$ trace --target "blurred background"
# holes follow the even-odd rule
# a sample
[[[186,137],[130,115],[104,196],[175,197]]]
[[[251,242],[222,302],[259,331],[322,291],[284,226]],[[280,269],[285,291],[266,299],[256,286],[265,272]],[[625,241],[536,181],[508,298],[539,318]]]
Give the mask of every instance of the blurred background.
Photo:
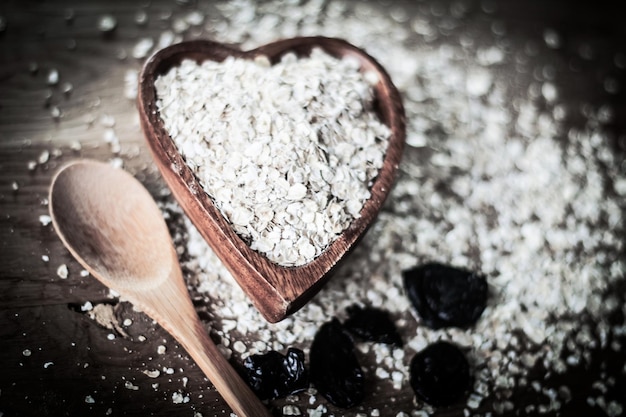
[[[107,289],[84,274],[59,241],[47,218],[47,191],[53,174],[63,162],[80,157],[111,161],[135,174],[163,204],[172,202],[145,146],[135,107],[137,76],[145,59],[156,50],[180,40],[207,38],[248,49],[281,38],[299,35],[340,36],[365,49],[386,67],[410,106],[421,102],[413,81],[419,57],[452,57],[459,67],[485,66],[489,71],[488,88],[501,85],[513,115],[522,101],[529,100],[563,128],[557,136],[565,141],[572,129],[601,129],[604,150],[612,152],[614,163],[605,181],[611,184],[611,196],[624,214],[626,192],[617,185],[626,173],[626,27],[618,2],[601,0],[596,2],[498,0],[343,1],[231,2],[181,0],[127,1],[58,1],[4,0],[0,4],[0,364],[0,416],[149,416],[229,416],[229,410],[214,389],[169,335],[126,303],[116,303]],[[519,386],[490,391],[475,408],[462,404],[437,411],[416,403],[409,386],[396,390],[386,385],[374,388],[362,407],[352,410],[336,409],[307,395],[271,403],[275,415],[286,415],[285,403],[297,406],[302,415],[390,416],[535,415],[591,416],[622,415],[626,397],[624,310],[619,306],[599,323],[581,317],[581,325],[611,329],[588,349],[589,358],[561,373],[536,367],[533,379],[546,382],[541,387]],[[411,167],[436,149],[432,138],[466,131],[432,120],[409,120],[404,176],[411,176]],[[115,315],[133,321],[122,338],[111,322],[95,324],[86,302],[114,306]],[[193,294],[198,310],[208,326],[221,325],[199,291]],[[623,306],[625,290],[623,278],[606,287]],[[431,80],[449,78],[443,63]],[[173,210],[171,224],[180,224],[180,212]],[[160,369],[158,379],[142,371]],[[169,347],[163,354],[157,353],[161,344]]]

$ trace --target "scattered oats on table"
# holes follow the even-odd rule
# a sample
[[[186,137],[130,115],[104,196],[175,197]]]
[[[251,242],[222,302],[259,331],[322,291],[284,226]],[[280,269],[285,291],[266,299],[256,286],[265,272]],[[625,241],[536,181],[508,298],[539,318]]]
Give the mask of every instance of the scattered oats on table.
[[[145,58],[151,51],[200,31],[204,37],[249,49],[279,38],[317,34],[341,37],[366,50],[386,67],[403,97],[407,118],[407,146],[398,181],[380,216],[346,263],[324,289],[304,308],[281,323],[267,324],[187,219],[179,223],[177,241],[185,250],[183,262],[195,291],[207,294],[222,352],[242,357],[272,349],[283,350],[292,345],[308,347],[316,330],[328,317],[339,315],[355,302],[387,309],[393,314],[406,342],[403,348],[373,346],[364,353],[375,356],[375,372],[387,379],[375,381],[378,387],[387,384],[400,392],[408,390],[408,358],[436,340],[455,341],[467,351],[477,377],[466,402],[465,415],[488,415],[507,412],[516,406],[507,396],[525,388],[536,393],[535,403],[523,404],[525,413],[558,412],[561,405],[570,402],[576,390],[565,384],[554,388],[548,380],[529,380],[530,369],[543,366],[548,374],[559,374],[574,366],[587,366],[593,351],[606,342],[617,351],[623,347],[614,341],[624,333],[623,324],[614,325],[608,318],[625,313],[622,294],[610,293],[611,287],[624,281],[625,214],[626,178],[623,162],[613,154],[604,125],[611,122],[611,105],[581,104],[582,124],[573,128],[566,121],[574,110],[561,96],[558,80],[550,76],[555,61],[540,61],[537,53],[562,48],[566,40],[555,30],[546,28],[542,38],[521,46],[514,37],[493,28],[493,36],[480,39],[464,28],[464,12],[481,12],[457,1],[452,9],[436,8],[409,15],[402,5],[382,9],[369,2],[320,1],[287,2],[242,0],[235,2],[215,2],[214,14],[194,15],[187,10],[172,17],[172,12],[153,12],[142,6],[134,14],[139,33],[136,44],[119,57]],[[487,277],[491,299],[475,328],[434,330],[415,325],[402,294],[401,271],[426,261],[435,261],[478,270]],[[278,220],[274,209],[258,210],[258,221],[270,224],[311,213],[310,199],[299,170],[293,168],[279,185],[291,208]],[[623,405],[603,399],[616,385],[608,378],[587,401],[611,416],[623,414]],[[230,193],[218,184],[216,196],[230,203],[228,211],[239,229],[247,229],[252,211],[233,204]],[[239,151],[232,161],[227,160],[221,175],[232,182],[235,171],[227,166],[235,162],[245,181],[255,181],[255,165],[245,164],[248,154]],[[27,71],[40,75],[46,89],[62,88],[60,72],[33,61]],[[327,411],[313,389],[298,406],[303,415],[322,416]],[[44,169],[54,155],[45,150],[24,164],[29,171]],[[268,232],[254,245],[272,252],[283,234]],[[412,404],[395,415],[428,416],[433,411],[420,404]],[[124,74],[125,96],[135,98],[136,69]],[[287,122],[260,117],[252,127],[270,134],[274,125]],[[140,31],[156,22],[165,25],[160,37]],[[529,81],[521,90],[512,91],[510,76]],[[148,375],[166,377],[176,372],[166,365]],[[188,162],[208,151],[186,144],[192,154]],[[626,68],[624,54],[615,55],[617,70]],[[615,80],[605,79],[604,88],[615,92]],[[295,124],[282,126],[284,132],[305,127]],[[94,126],[95,116],[87,114],[86,127]],[[184,64],[178,71],[195,71],[192,64]],[[344,214],[358,211],[356,205],[344,207]],[[330,155],[325,147],[311,157]],[[595,327],[581,324],[583,318],[599,324]],[[305,100],[308,92],[304,87],[296,92]],[[332,183],[320,170],[319,181]],[[44,227],[51,221],[44,215],[39,220]],[[6,25],[6,18],[0,17],[0,33]],[[85,395],[85,403],[95,403],[93,396]],[[242,141],[247,131],[243,131],[235,140]],[[35,354],[24,348],[22,356]],[[378,405],[387,399],[373,398]],[[120,167],[122,156],[113,160]],[[349,151],[340,147],[338,156]],[[176,401],[186,398],[177,392]]]
[[[623,308],[620,296],[606,290],[625,279],[623,252],[625,246],[623,197],[626,193],[626,176],[621,162],[612,154],[604,125],[611,120],[611,106],[583,105],[584,124],[572,128],[566,121],[570,112],[554,80],[536,71],[536,65],[549,72],[554,62],[541,61],[536,52],[548,53],[563,44],[559,33],[549,28],[530,50],[502,32],[482,40],[463,30],[463,18],[443,9],[411,15],[401,4],[384,10],[365,2],[306,2],[296,5],[272,0],[256,8],[251,0],[239,3],[225,2],[218,5],[220,24],[205,31],[208,38],[250,49],[279,38],[316,34],[340,37],[362,47],[384,65],[403,97],[407,120],[407,145],[396,184],[376,222],[344,265],[314,299],[291,318],[273,325],[266,324],[194,227],[186,220],[179,238],[189,256],[187,264],[198,291],[209,296],[211,312],[220,319],[221,349],[238,357],[263,352],[252,342],[262,340],[267,349],[282,350],[291,345],[309,347],[315,331],[328,317],[344,314],[345,308],[357,302],[390,310],[405,338],[404,349],[371,348],[377,359],[376,367],[392,375],[393,381],[385,381],[402,392],[408,389],[408,362],[411,356],[436,340],[451,340],[467,350],[477,376],[467,401],[466,415],[483,415],[505,411],[512,406],[508,396],[536,382],[538,386],[536,404],[525,404],[536,413],[541,405],[553,412],[572,399],[565,384],[554,402],[547,392],[550,382],[529,380],[530,369],[542,367],[552,374],[566,371],[570,365],[560,358],[566,348],[584,364],[598,342],[598,333],[617,335],[624,329],[609,324],[607,317]],[[402,292],[401,271],[430,260],[475,270],[486,276],[490,292],[488,305],[474,328],[432,330],[416,325]],[[406,413],[426,416],[433,412],[427,406],[415,405]],[[231,350],[235,340],[246,341],[247,353]],[[444,24],[459,37],[458,44],[442,33]],[[585,318],[602,324],[597,330],[579,323]],[[520,90],[509,82],[511,74],[526,83]],[[606,411],[617,414],[616,407],[606,404]],[[313,413],[318,403],[313,401],[308,412]],[[485,398],[474,411],[479,397]]]

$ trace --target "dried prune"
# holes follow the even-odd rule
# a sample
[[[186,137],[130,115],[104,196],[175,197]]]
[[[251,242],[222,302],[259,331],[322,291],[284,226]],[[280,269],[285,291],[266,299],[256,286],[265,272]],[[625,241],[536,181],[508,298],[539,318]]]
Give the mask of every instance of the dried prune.
[[[280,398],[307,389],[309,384],[307,372],[304,361],[304,353],[300,349],[294,348],[289,348],[285,356],[276,351],[270,351],[264,354],[251,355],[244,360],[243,367],[240,372],[243,378],[257,395],[261,400]]]
[[[398,346],[402,346],[402,339],[389,314],[385,311],[372,307],[362,307],[356,304],[347,308],[347,312],[349,317],[344,323],[345,328],[353,334],[364,340]]]
[[[488,288],[485,277],[476,273],[466,270],[434,263],[429,263],[403,272],[404,285],[409,299],[426,325],[432,328],[453,327],[465,328],[475,323],[485,308],[487,300]]]
[[[453,404],[461,399],[470,387],[471,379],[468,362],[465,356],[458,347],[450,343],[442,341],[428,346],[413,357],[410,364],[410,384],[418,398],[434,406],[447,406]]]
[[[314,338],[310,350],[310,371],[311,381],[318,391],[331,403],[338,407],[347,408],[360,404],[364,397],[364,375],[354,351],[354,344],[350,335],[337,319],[333,319],[320,327]]]

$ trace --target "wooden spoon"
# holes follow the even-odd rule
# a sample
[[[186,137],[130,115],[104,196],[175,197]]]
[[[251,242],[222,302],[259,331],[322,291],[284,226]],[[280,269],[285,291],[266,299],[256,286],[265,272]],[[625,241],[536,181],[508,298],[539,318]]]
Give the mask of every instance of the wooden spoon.
[[[104,163],[86,160],[71,163],[60,170],[53,179],[49,197],[50,212],[54,226],[62,241],[76,259],[96,278],[139,308],[163,327],[184,347],[238,416],[271,416],[266,408],[231,366],[208,336],[196,313],[186,288],[173,244],[161,212],[146,189],[128,173]]]
[[[271,322],[279,321],[305,304],[321,287],[339,263],[363,235],[375,218],[390,190],[400,161],[405,139],[405,117],[400,95],[382,66],[362,50],[342,40],[322,37],[306,37],[279,41],[248,51],[243,51],[214,42],[198,40],[180,43],[160,50],[146,62],[140,76],[138,104],[142,127],[156,163],[175,197],[188,216],[265,318]],[[182,158],[164,126],[159,114],[156,103],[155,80],[185,59],[222,61],[229,56],[252,59],[260,55],[266,55],[274,64],[286,53],[293,52],[300,56],[308,56],[313,48],[320,48],[332,56],[339,57],[349,56],[357,58],[363,71],[372,71],[378,75],[379,81],[375,88],[377,110],[380,120],[389,126],[392,132],[384,163],[371,189],[371,198],[366,202],[357,219],[317,258],[305,265],[297,267],[282,267],[270,261],[262,255],[254,251],[236,234],[227,220],[222,216]]]

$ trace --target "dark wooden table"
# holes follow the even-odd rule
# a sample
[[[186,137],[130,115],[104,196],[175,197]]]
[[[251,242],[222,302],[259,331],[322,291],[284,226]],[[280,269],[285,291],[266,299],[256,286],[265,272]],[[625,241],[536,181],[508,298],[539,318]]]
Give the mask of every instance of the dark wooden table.
[[[121,159],[125,168],[138,176],[155,195],[165,187],[154,167],[139,126],[135,102],[125,97],[127,87],[122,83],[128,70],[138,70],[143,60],[132,57],[132,48],[142,36],[156,36],[162,29],[158,16],[194,8],[196,2],[143,2],[62,0],[57,2],[3,0],[0,4],[0,182],[0,413],[4,417],[22,416],[147,415],[159,416],[230,415],[226,405],[209,382],[167,333],[127,305],[120,303],[124,316],[133,318],[136,334],[104,344],[95,342],[111,331],[97,325],[79,310],[86,301],[99,302],[110,300],[108,290],[91,278],[80,276],[81,267],[68,253],[43,215],[48,215],[47,198],[51,177],[61,164],[74,158]],[[615,152],[626,155],[626,70],[615,65],[616,56],[626,57],[626,23],[611,2],[513,1],[466,2],[474,12],[467,14],[468,24],[489,29],[493,23],[504,25],[511,34],[541,42],[545,28],[557,28],[562,36],[562,47],[554,53],[556,70],[565,69],[557,78],[562,93],[573,104],[610,102],[616,115],[608,127],[612,130]],[[600,408],[587,404],[588,382],[600,375],[616,377],[615,391],[606,396],[626,402],[624,354],[607,348],[596,351],[590,368],[576,370],[562,378],[576,381],[573,401],[562,409],[562,415],[604,415]],[[106,12],[117,17],[117,30],[110,36],[97,28],[98,18]],[[156,369],[172,368],[173,374],[153,379],[141,372],[147,364]],[[172,394],[182,389],[184,383],[190,401],[180,405],[172,402]],[[622,89],[609,95],[603,83],[608,75],[618,81]],[[139,6],[151,16],[146,26],[137,25],[134,21]],[[532,394],[525,391],[513,395],[519,407],[510,414],[523,414],[523,398]],[[112,123],[120,145],[108,142],[107,133]],[[396,404],[410,404],[414,399],[408,394],[395,397]],[[63,280],[56,270],[64,263],[69,269],[69,277]],[[440,412],[446,415],[463,415],[462,409],[454,408]],[[49,82],[48,75],[55,68],[59,74],[58,83]],[[590,59],[581,59],[581,47],[594,52]],[[160,355],[156,349],[167,339],[168,351]],[[370,404],[392,413],[385,404]],[[420,7],[428,7],[429,0],[419,2]],[[140,333],[146,341],[138,342]]]

